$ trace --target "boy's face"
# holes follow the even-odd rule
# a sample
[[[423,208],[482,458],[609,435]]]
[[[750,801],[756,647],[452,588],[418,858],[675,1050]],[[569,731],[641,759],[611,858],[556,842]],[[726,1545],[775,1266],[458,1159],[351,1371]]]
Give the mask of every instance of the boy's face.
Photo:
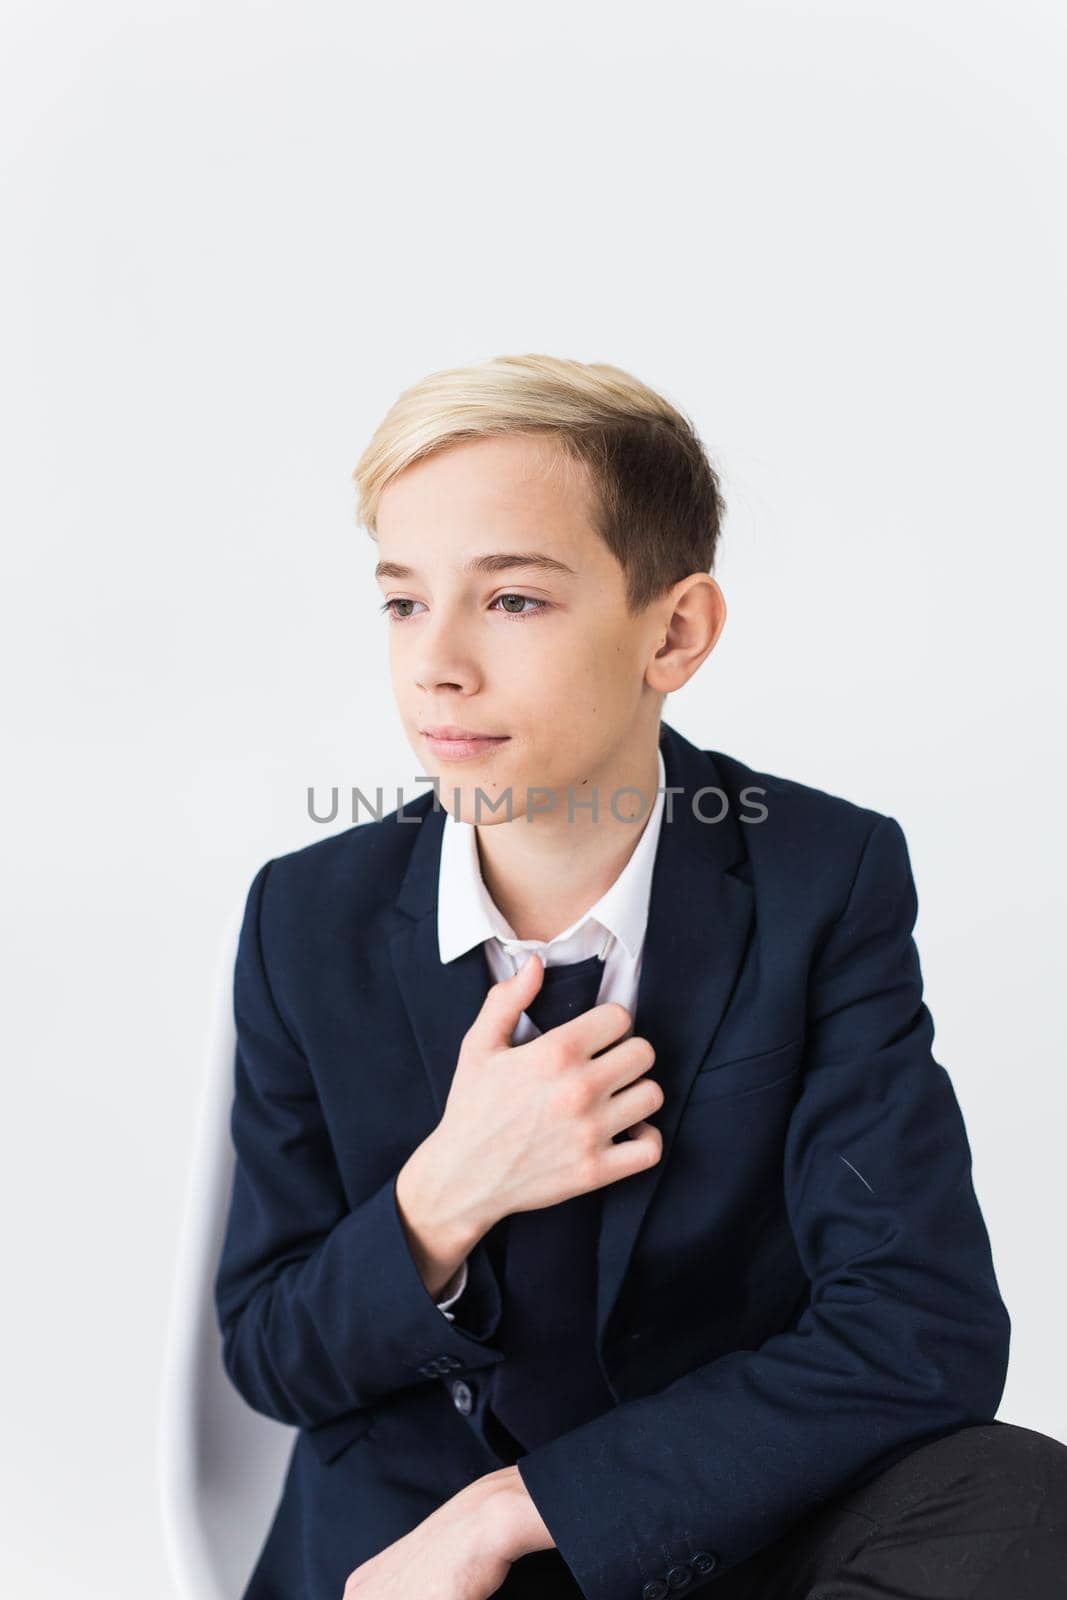
[[[512,816],[525,815],[528,789],[540,786],[558,795],[552,816],[566,818],[568,786],[578,803],[596,782],[600,816],[609,811],[611,778],[640,768],[654,748],[663,696],[645,682],[646,667],[665,637],[671,601],[653,603],[636,619],[626,611],[623,569],[589,524],[584,473],[571,463],[558,463],[547,440],[527,435],[466,441],[405,469],[380,494],[377,535],[380,589],[386,603],[391,675],[402,724],[424,774],[440,779],[440,804],[463,820],[486,825],[507,821],[507,809],[473,811],[476,790],[493,801],[510,788]],[[506,738],[469,756],[430,743],[422,730],[444,724]],[[524,554],[553,558],[569,572],[524,565],[482,572],[463,570],[477,557]],[[645,810],[634,796],[620,795],[617,809]],[[381,570],[382,564],[412,569],[404,574]],[[546,804],[544,795],[530,797],[531,808]]]

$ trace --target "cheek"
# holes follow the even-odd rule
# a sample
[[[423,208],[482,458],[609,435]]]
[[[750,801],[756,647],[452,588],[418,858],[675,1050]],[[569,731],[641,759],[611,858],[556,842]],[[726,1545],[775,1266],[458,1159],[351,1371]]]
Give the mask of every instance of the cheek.
[[[614,629],[591,634],[583,641],[583,650],[588,672],[607,688],[616,688],[637,670],[634,639],[632,635],[625,635]]]

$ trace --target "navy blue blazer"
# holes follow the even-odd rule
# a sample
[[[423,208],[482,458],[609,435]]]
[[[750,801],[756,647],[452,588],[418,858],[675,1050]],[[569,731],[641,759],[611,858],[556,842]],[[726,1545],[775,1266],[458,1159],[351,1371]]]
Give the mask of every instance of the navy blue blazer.
[[[634,1029],[655,1046],[663,1156],[654,1167],[603,1188],[596,1285],[598,1357],[615,1404],[603,1414],[521,1457],[517,1467],[557,1546],[559,1569],[587,1600],[643,1600],[713,1581],[823,1503],[932,1437],[994,1417],[1005,1383],[1010,1329],[972,1181],[969,1139],[949,1075],[935,1059],[913,928],[918,904],[904,835],[895,818],[695,746],[664,722],[661,737],[669,795],[655,865]],[[495,1465],[471,1404],[500,1359],[501,1288],[483,1240],[471,1254],[468,1287],[450,1324],[419,1277],[395,1203],[395,1175],[441,1118],[462,1039],[489,988],[483,945],[442,966],[435,934],[442,814],[429,791],[392,813],[265,862],[250,887],[234,975],[237,1050],[231,1127],[237,1162],[214,1293],[227,1374],[255,1410],[299,1427],[281,1500],[244,1600],[339,1600],[348,1573]]]

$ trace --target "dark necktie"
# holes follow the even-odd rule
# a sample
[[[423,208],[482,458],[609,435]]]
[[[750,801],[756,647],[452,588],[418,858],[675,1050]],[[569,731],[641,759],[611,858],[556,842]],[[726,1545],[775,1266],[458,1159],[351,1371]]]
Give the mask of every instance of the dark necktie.
[[[502,1219],[505,1327],[500,1339],[507,1358],[494,1366],[490,1402],[493,1413],[524,1449],[531,1449],[608,1410],[615,1403],[604,1382],[595,1352],[595,1287],[600,1191],[594,1190],[536,1210],[518,1212]],[[542,1033],[587,1011],[596,1004],[604,967],[603,957],[595,956],[576,963],[545,967],[541,989],[526,1011]]]

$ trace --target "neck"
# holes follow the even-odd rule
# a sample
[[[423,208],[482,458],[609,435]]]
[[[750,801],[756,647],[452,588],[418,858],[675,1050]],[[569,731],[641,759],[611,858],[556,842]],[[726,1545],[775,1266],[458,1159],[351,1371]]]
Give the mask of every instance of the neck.
[[[658,783],[658,723],[650,741],[646,735],[638,748],[617,752],[606,767],[579,779],[572,786],[574,820],[568,820],[567,793],[557,794],[554,807],[528,821],[522,811],[507,822],[475,827],[481,873],[489,895],[520,939],[548,942],[588,911],[618,878],[636,848],[653,809]],[[581,802],[596,788],[597,816]]]

